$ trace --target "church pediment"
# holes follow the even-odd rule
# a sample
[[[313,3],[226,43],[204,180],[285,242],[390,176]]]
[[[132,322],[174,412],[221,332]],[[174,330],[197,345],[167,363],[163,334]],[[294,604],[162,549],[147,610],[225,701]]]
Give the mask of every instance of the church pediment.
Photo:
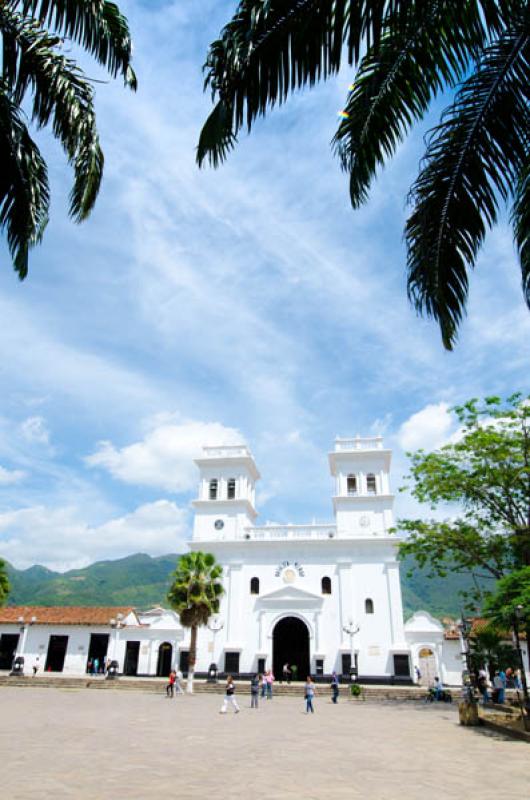
[[[271,609],[296,608],[301,609],[308,608],[313,609],[321,607],[323,600],[321,596],[308,591],[297,588],[293,586],[287,586],[260,596],[257,600],[256,607]]]

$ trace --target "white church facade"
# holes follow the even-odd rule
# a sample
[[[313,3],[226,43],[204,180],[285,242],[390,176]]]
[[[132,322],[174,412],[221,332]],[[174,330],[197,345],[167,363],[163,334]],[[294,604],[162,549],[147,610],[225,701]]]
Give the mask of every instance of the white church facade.
[[[256,525],[256,484],[261,475],[247,446],[205,447],[196,462],[200,477],[190,549],[213,553],[223,568],[224,593],[218,615],[199,631],[196,673],[204,677],[213,663],[219,672],[244,677],[270,668],[281,679],[283,664],[295,665],[299,679],[309,674],[324,681],[334,670],[345,679],[355,678],[362,683],[408,683],[416,680],[418,667],[426,685],[438,675],[446,685],[461,684],[463,643],[457,629],[447,630],[425,611],[418,611],[404,624],[397,549],[399,541],[393,533],[393,497],[390,485],[391,450],[385,449],[381,437],[337,439],[328,458],[333,484],[333,522],[316,524]],[[91,671],[96,660],[100,668],[107,659],[116,661],[121,675],[165,676],[173,666],[187,672],[189,653],[189,630],[182,628],[175,612],[160,607],[143,612],[132,608],[68,608],[11,607],[0,609],[0,671],[9,670],[15,656],[24,656],[26,673],[37,662],[41,670],[76,675]],[[528,664],[527,642],[522,659]]]
[[[285,662],[296,665],[299,676],[355,673],[362,682],[411,681],[410,649],[405,636],[396,537],[391,533],[393,500],[389,480],[391,452],[384,448],[381,437],[337,439],[328,461],[334,484],[334,521],[323,524],[256,526],[255,485],[260,476],[252,455],[246,446],[208,447],[196,462],[200,472],[199,497],[194,501],[195,519],[190,549],[211,552],[223,567],[225,592],[213,633],[200,638],[197,669],[204,672],[210,662],[220,665],[222,670],[244,675],[270,668],[279,675]]]

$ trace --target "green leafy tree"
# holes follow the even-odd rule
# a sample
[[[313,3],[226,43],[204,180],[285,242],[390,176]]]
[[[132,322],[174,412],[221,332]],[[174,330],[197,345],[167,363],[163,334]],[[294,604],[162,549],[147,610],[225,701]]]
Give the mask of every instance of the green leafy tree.
[[[400,547],[400,554],[412,556],[420,566],[428,568],[428,575],[445,576],[449,571],[470,574],[476,581],[476,590],[469,592],[468,601],[482,602],[485,584],[479,584],[480,579],[493,582],[521,567],[530,565],[530,399],[517,394],[504,401],[496,397],[486,398],[482,403],[475,399],[453,409],[461,426],[455,441],[430,454],[421,450],[409,455],[412,462],[409,480],[413,497],[434,509],[450,505],[459,511],[444,521],[415,519],[399,520],[397,528],[408,535]]]
[[[520,656],[520,630],[525,630],[528,645],[530,645],[530,565],[517,570],[499,580],[494,593],[487,598],[483,610],[495,625],[513,629],[518,654],[517,661]],[[527,705],[529,697],[524,664],[520,663],[524,694]],[[530,649],[529,647],[528,658],[530,667]]]
[[[196,661],[198,628],[207,624],[210,618],[219,612],[220,600],[224,590],[222,584],[222,567],[216,561],[212,554],[197,551],[186,554],[180,557],[173,578],[173,582],[168,593],[168,599],[170,604],[180,616],[181,625],[191,630],[187,692],[193,693],[193,680]]]
[[[501,632],[491,625],[487,625],[472,633],[469,638],[470,660],[470,665],[475,674],[487,665],[492,680],[495,670],[505,669],[516,663],[517,656],[514,648],[505,642],[506,634],[503,636]]]
[[[530,116],[528,87],[530,83],[530,8],[526,0],[431,0],[240,0],[234,15],[210,47],[205,65],[205,88],[210,89],[215,106],[202,128],[196,159],[218,165],[235,145],[238,133],[277,104],[284,103],[292,92],[335,75],[344,63],[357,68],[332,145],[348,175],[352,205],[355,209],[366,200],[377,169],[393,156],[399,144],[442,93],[448,92],[448,104],[438,125],[429,133],[425,156],[409,195],[411,212],[405,228],[409,297],[418,311],[438,320],[445,348],[452,349],[466,305],[469,274],[488,228],[496,223],[499,205],[511,200],[514,235],[520,257],[524,297],[530,307]]]
[[[7,573],[7,569],[6,564],[4,560],[0,559],[0,607],[6,604],[10,589],[10,585]]]
[[[26,111],[35,129],[49,127],[62,146],[75,175],[70,197],[70,215],[77,222],[85,220],[93,209],[101,184],[104,160],[96,125],[93,84],[74,60],[63,53],[65,42],[71,40],[83,48],[114,77],[121,74],[126,86],[136,89],[136,78],[131,66],[131,40],[126,20],[115,3],[104,0],[1,0],[0,5],[0,34],[2,46],[0,81],[0,226],[5,232],[14,268],[22,280],[27,275],[29,250],[42,239],[49,215],[50,195],[47,165],[30,132]]]
[[[514,618],[521,617],[525,620],[530,620],[530,566],[526,566],[513,572],[499,580],[493,594],[487,598],[484,609],[490,619],[500,626],[510,625]]]

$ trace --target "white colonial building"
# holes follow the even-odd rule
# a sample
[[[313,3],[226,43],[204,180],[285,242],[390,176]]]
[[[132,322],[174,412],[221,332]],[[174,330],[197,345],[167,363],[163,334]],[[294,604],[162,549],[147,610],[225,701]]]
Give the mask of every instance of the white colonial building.
[[[337,439],[328,461],[335,488],[333,497],[334,521],[323,524],[256,526],[255,485],[260,476],[252,455],[246,446],[208,447],[196,462],[200,472],[199,495],[195,503],[195,521],[190,549],[211,552],[223,566],[225,591],[215,633],[201,637],[197,667],[202,672],[214,661],[223,670],[245,675],[271,667],[279,675],[285,663],[296,664],[299,675],[349,674],[352,667],[361,680],[377,682],[411,678],[410,650],[405,638],[396,537],[390,532],[393,522],[389,476],[391,452],[383,447],[382,437],[356,439]]]
[[[463,644],[456,628],[447,629],[425,611],[417,611],[404,625],[396,536],[392,534],[394,498],[390,486],[391,451],[383,447],[382,437],[337,439],[328,461],[335,489],[332,498],[334,520],[328,523],[297,525],[256,525],[256,484],[260,476],[250,450],[245,446],[206,447],[196,463],[199,470],[199,487],[190,549],[213,553],[223,568],[224,593],[219,615],[199,633],[196,672],[205,676],[213,663],[220,672],[244,676],[270,669],[280,678],[284,664],[295,665],[300,679],[310,673],[323,679],[334,671],[347,678],[353,673],[361,683],[409,682],[417,679],[416,667],[427,684],[437,675],[449,686],[461,683]],[[177,614],[161,607],[143,612],[130,608],[28,608],[0,608],[0,669],[9,669],[15,656],[24,656],[26,670],[37,662],[41,671],[63,672],[72,675],[86,672],[107,660],[117,660],[119,671],[126,675],[167,675],[172,666],[188,671],[189,631],[181,627]],[[528,662],[526,641],[523,657]]]

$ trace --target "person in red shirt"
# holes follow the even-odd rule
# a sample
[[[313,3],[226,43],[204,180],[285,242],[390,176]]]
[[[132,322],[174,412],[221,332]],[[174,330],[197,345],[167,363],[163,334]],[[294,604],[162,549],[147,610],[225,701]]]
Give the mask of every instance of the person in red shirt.
[[[173,669],[169,675],[169,681],[166,687],[166,691],[167,697],[174,697],[174,689],[176,678],[176,673]]]

